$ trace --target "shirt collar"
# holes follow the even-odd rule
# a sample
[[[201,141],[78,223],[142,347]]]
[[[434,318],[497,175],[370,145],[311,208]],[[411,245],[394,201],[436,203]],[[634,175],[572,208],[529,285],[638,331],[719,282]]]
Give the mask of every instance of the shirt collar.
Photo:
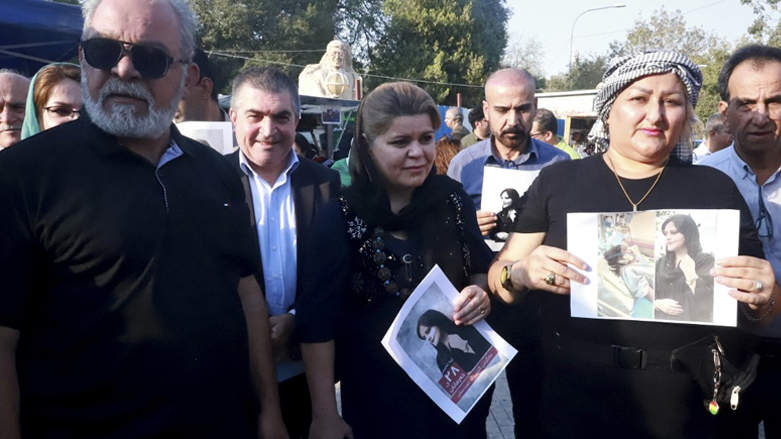
[[[739,156],[736,151],[734,141],[733,144],[728,147],[729,148],[727,153],[732,167],[733,167],[736,176],[741,179],[751,179],[752,181],[756,181],[756,177],[752,169]]]
[[[741,179],[748,179],[756,183],[756,175],[749,165],[745,163],[737,153],[734,142],[729,146],[727,152],[730,163],[733,169],[734,175]],[[770,176],[765,183],[765,186],[778,178],[781,178],[781,167]]]
[[[85,139],[90,143],[92,143],[98,152],[104,155],[110,155],[118,153],[128,153],[129,151],[118,142],[116,137],[104,131],[90,120],[88,114],[84,116],[80,117],[74,122],[83,124],[85,131]],[[182,141],[183,137],[173,123],[171,124],[169,146],[166,150],[157,166],[159,168],[173,159],[186,154],[191,155],[190,150],[191,146],[187,141]]]
[[[184,154],[182,150],[173,138],[171,138],[168,148],[164,152],[156,168],[159,169],[167,163],[183,155]]]
[[[525,152],[520,154],[514,160],[506,160],[499,155],[494,146],[495,138],[493,134],[492,134],[486,139],[490,154],[486,159],[487,161],[492,158],[495,163],[514,162],[517,166],[527,161],[532,158],[539,159],[539,148],[535,140],[527,134],[527,144],[528,146]]]
[[[299,159],[291,147],[291,149],[287,157],[288,162],[282,174],[290,175],[298,168],[299,164]],[[239,164],[241,169],[243,173],[250,177],[254,177],[256,175],[254,171],[250,165],[248,160],[240,147],[239,150]]]

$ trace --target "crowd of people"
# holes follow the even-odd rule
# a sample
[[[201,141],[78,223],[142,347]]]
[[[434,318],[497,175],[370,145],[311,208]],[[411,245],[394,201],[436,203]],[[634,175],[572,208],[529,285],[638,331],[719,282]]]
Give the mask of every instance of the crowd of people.
[[[695,150],[691,139],[703,73],[687,56],[661,48],[611,60],[593,104],[598,120],[589,136],[597,152],[585,157],[557,135],[556,115],[537,106],[534,78],[524,69],[503,69],[486,76],[484,102],[469,113],[470,133],[459,109],[449,109],[442,120],[437,104],[421,87],[405,82],[384,83],[365,95],[358,107],[349,155],[330,168],[312,160],[313,146],[297,132],[302,110],[295,80],[273,67],[248,67],[233,78],[229,110],[220,108],[208,56],[195,46],[196,19],[186,0],[86,0],[78,64],[57,63],[45,66],[31,78],[0,69],[0,274],[0,438],[61,438],[485,438],[493,388],[483,394],[462,422],[455,422],[405,373],[380,342],[418,283],[437,265],[459,292],[451,313],[430,309],[415,319],[415,336],[435,355],[437,369],[473,369],[490,346],[473,326],[484,320],[520,352],[506,368],[516,438],[756,438],[761,421],[767,438],[781,438],[781,329],[780,246],[781,188],[781,49],[753,44],[735,51],[721,70],[719,112],[706,121],[706,141]],[[604,243],[603,263],[647,309],[647,319],[591,319],[571,317],[569,296],[574,283],[587,283],[585,258],[568,250],[568,213],[671,211],[683,209],[729,209],[739,211],[739,255],[718,259],[705,250],[698,223],[689,215],[671,213],[656,229],[665,241],[655,263],[624,237]],[[236,150],[225,156],[179,132],[173,123],[188,120],[231,122]],[[483,179],[487,166],[540,173],[525,193],[512,186],[502,190],[497,212],[483,207]],[[715,283],[737,302],[737,327],[713,326]],[[487,246],[487,238],[505,243],[497,254]],[[443,122],[452,133],[436,141],[435,134]],[[341,411],[333,384],[341,382]]]

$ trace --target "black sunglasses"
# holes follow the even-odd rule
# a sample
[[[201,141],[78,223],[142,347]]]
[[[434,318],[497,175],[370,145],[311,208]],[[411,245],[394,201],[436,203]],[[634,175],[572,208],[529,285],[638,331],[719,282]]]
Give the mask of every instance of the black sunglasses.
[[[186,64],[186,60],[172,58],[162,49],[155,47],[130,43],[106,38],[93,38],[80,42],[87,63],[94,68],[102,70],[109,70],[116,66],[125,54],[129,55],[135,69],[146,79],[157,79],[165,76],[171,64],[176,62]]]

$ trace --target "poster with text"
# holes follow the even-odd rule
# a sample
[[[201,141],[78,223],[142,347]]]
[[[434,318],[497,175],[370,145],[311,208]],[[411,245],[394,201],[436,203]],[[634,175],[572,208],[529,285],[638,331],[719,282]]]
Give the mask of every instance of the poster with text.
[[[446,413],[459,424],[493,383],[517,352],[484,321],[468,326],[455,325],[453,321],[453,303],[459,293],[436,265],[406,301],[382,340],[382,344],[392,357],[423,391]]]
[[[729,288],[715,282],[710,272],[719,258],[737,255],[739,235],[739,210],[703,210],[677,209],[635,212],[589,213],[568,213],[568,250],[585,261],[593,270],[582,273],[590,279],[587,285],[572,283],[571,312],[573,317],[623,319],[728,326],[737,326],[737,301],[728,295]]]
[[[496,213],[497,225],[487,238],[487,242],[493,251],[499,251],[510,234],[514,229],[514,222],[520,211],[520,200],[540,172],[539,170],[527,171],[501,168],[493,166],[486,166],[484,170],[481,205],[479,210],[492,212]]]

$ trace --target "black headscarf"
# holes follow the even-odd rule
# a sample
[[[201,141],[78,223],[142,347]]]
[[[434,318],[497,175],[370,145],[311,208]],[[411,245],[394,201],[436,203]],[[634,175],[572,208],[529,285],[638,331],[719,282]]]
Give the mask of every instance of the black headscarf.
[[[414,191],[411,202],[397,214],[391,210],[390,201],[385,188],[386,178],[378,169],[371,156],[363,118],[365,98],[357,110],[355,135],[351,146],[349,168],[353,183],[344,192],[346,198],[359,217],[366,219],[371,224],[382,227],[389,231],[410,230],[421,223],[422,217],[437,205],[444,202],[459,187],[458,183],[446,176],[438,176],[433,168],[424,183]],[[397,116],[405,116],[401,113]]]

